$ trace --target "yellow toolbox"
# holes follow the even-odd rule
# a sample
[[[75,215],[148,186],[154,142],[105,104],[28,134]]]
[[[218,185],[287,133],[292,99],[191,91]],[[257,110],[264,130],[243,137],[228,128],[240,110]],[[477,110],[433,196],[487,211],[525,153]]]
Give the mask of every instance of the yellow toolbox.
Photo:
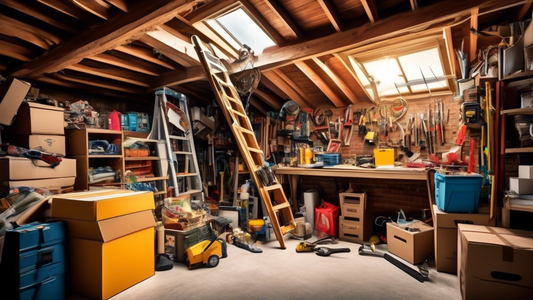
[[[388,165],[393,166],[394,164],[394,149],[392,148],[382,148],[380,149],[374,149],[374,153],[375,165],[378,166],[383,166]]]

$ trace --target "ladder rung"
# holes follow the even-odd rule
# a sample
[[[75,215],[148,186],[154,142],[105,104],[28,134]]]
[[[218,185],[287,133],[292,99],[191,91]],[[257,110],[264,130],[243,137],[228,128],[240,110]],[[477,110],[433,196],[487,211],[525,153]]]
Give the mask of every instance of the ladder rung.
[[[198,173],[176,173],[176,177],[187,177],[198,176]]]
[[[272,207],[273,210],[276,211],[286,208],[290,208],[290,204],[287,202],[283,202],[285,203],[278,204]]]
[[[241,127],[240,130],[241,132],[246,133],[252,135],[256,136],[255,135],[255,133],[251,130]]]
[[[177,154],[192,154],[192,152],[186,151],[175,151],[172,153]]]
[[[262,150],[254,148],[248,147],[248,149],[249,151],[258,153],[262,154],[263,152]]]
[[[173,135],[169,135],[169,138],[172,139],[180,140],[184,140],[188,141],[189,139],[189,137],[177,136]]]
[[[287,232],[292,230],[296,228],[296,225],[293,223],[283,226],[281,226],[280,229],[283,235],[285,235]]]
[[[226,95],[226,98],[231,101],[242,105],[241,101],[234,98],[230,96]]]
[[[236,114],[242,117],[246,118],[249,117],[245,114],[233,109],[231,109],[229,110]]]
[[[269,191],[282,188],[282,185],[280,184],[274,184],[274,185],[262,187],[265,189],[263,190]]]
[[[182,191],[184,192],[179,192],[178,195],[190,195],[200,193],[203,191],[201,190],[191,189],[193,190]]]

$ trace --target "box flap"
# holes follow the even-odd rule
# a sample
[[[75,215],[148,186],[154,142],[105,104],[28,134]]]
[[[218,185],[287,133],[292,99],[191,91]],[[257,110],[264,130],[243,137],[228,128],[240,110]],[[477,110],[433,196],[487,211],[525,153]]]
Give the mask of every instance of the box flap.
[[[512,229],[495,227],[491,229],[496,233],[500,235],[501,237],[505,239],[516,248],[526,249],[533,250],[533,231],[531,231]]]
[[[463,232],[463,235],[469,243],[475,243],[488,244],[495,245],[504,246],[506,245],[498,236],[493,234],[489,232],[471,231],[465,231],[467,232]]]
[[[10,126],[12,122],[18,111],[20,106],[31,86],[29,83],[12,77],[0,84],[0,125]]]
[[[54,106],[43,104],[38,103],[34,102],[25,102],[30,108],[34,108],[50,110],[59,111],[64,111],[64,108]]]
[[[433,209],[435,216],[435,227],[442,228],[457,228],[458,223],[459,224],[488,225],[490,221],[490,216],[488,212],[484,214],[485,210],[480,207],[478,213],[447,213],[440,210],[436,204],[434,204]]]
[[[155,221],[151,209],[99,221],[90,221],[61,218],[57,218],[63,220],[67,225],[67,234],[69,238],[77,238],[104,242],[108,242],[113,240],[138,231],[155,226]]]
[[[75,219],[93,221],[97,221],[111,218],[132,213],[155,208],[153,192],[137,192],[122,190],[122,193],[101,193],[82,195],[78,194],[71,197],[70,194],[54,195],[52,203],[52,217]]]

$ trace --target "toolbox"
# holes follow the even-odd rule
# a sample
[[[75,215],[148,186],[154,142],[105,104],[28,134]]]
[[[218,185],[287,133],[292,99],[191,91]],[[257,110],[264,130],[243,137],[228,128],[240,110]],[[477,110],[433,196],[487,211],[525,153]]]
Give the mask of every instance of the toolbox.
[[[63,299],[65,295],[65,283],[64,279],[65,269],[65,255],[64,251],[65,227],[62,221],[45,223],[35,222],[13,229],[6,231],[5,240],[0,267],[0,289],[7,299]]]

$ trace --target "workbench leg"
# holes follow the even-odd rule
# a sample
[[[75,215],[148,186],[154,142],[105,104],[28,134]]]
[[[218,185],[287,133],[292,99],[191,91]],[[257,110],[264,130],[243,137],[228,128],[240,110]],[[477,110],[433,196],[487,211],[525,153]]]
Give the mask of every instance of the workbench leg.
[[[289,182],[291,194],[291,200],[293,203],[293,210],[294,212],[298,212],[299,209],[298,204],[297,194],[298,188],[298,184],[300,177],[300,175],[287,175],[289,178]]]

